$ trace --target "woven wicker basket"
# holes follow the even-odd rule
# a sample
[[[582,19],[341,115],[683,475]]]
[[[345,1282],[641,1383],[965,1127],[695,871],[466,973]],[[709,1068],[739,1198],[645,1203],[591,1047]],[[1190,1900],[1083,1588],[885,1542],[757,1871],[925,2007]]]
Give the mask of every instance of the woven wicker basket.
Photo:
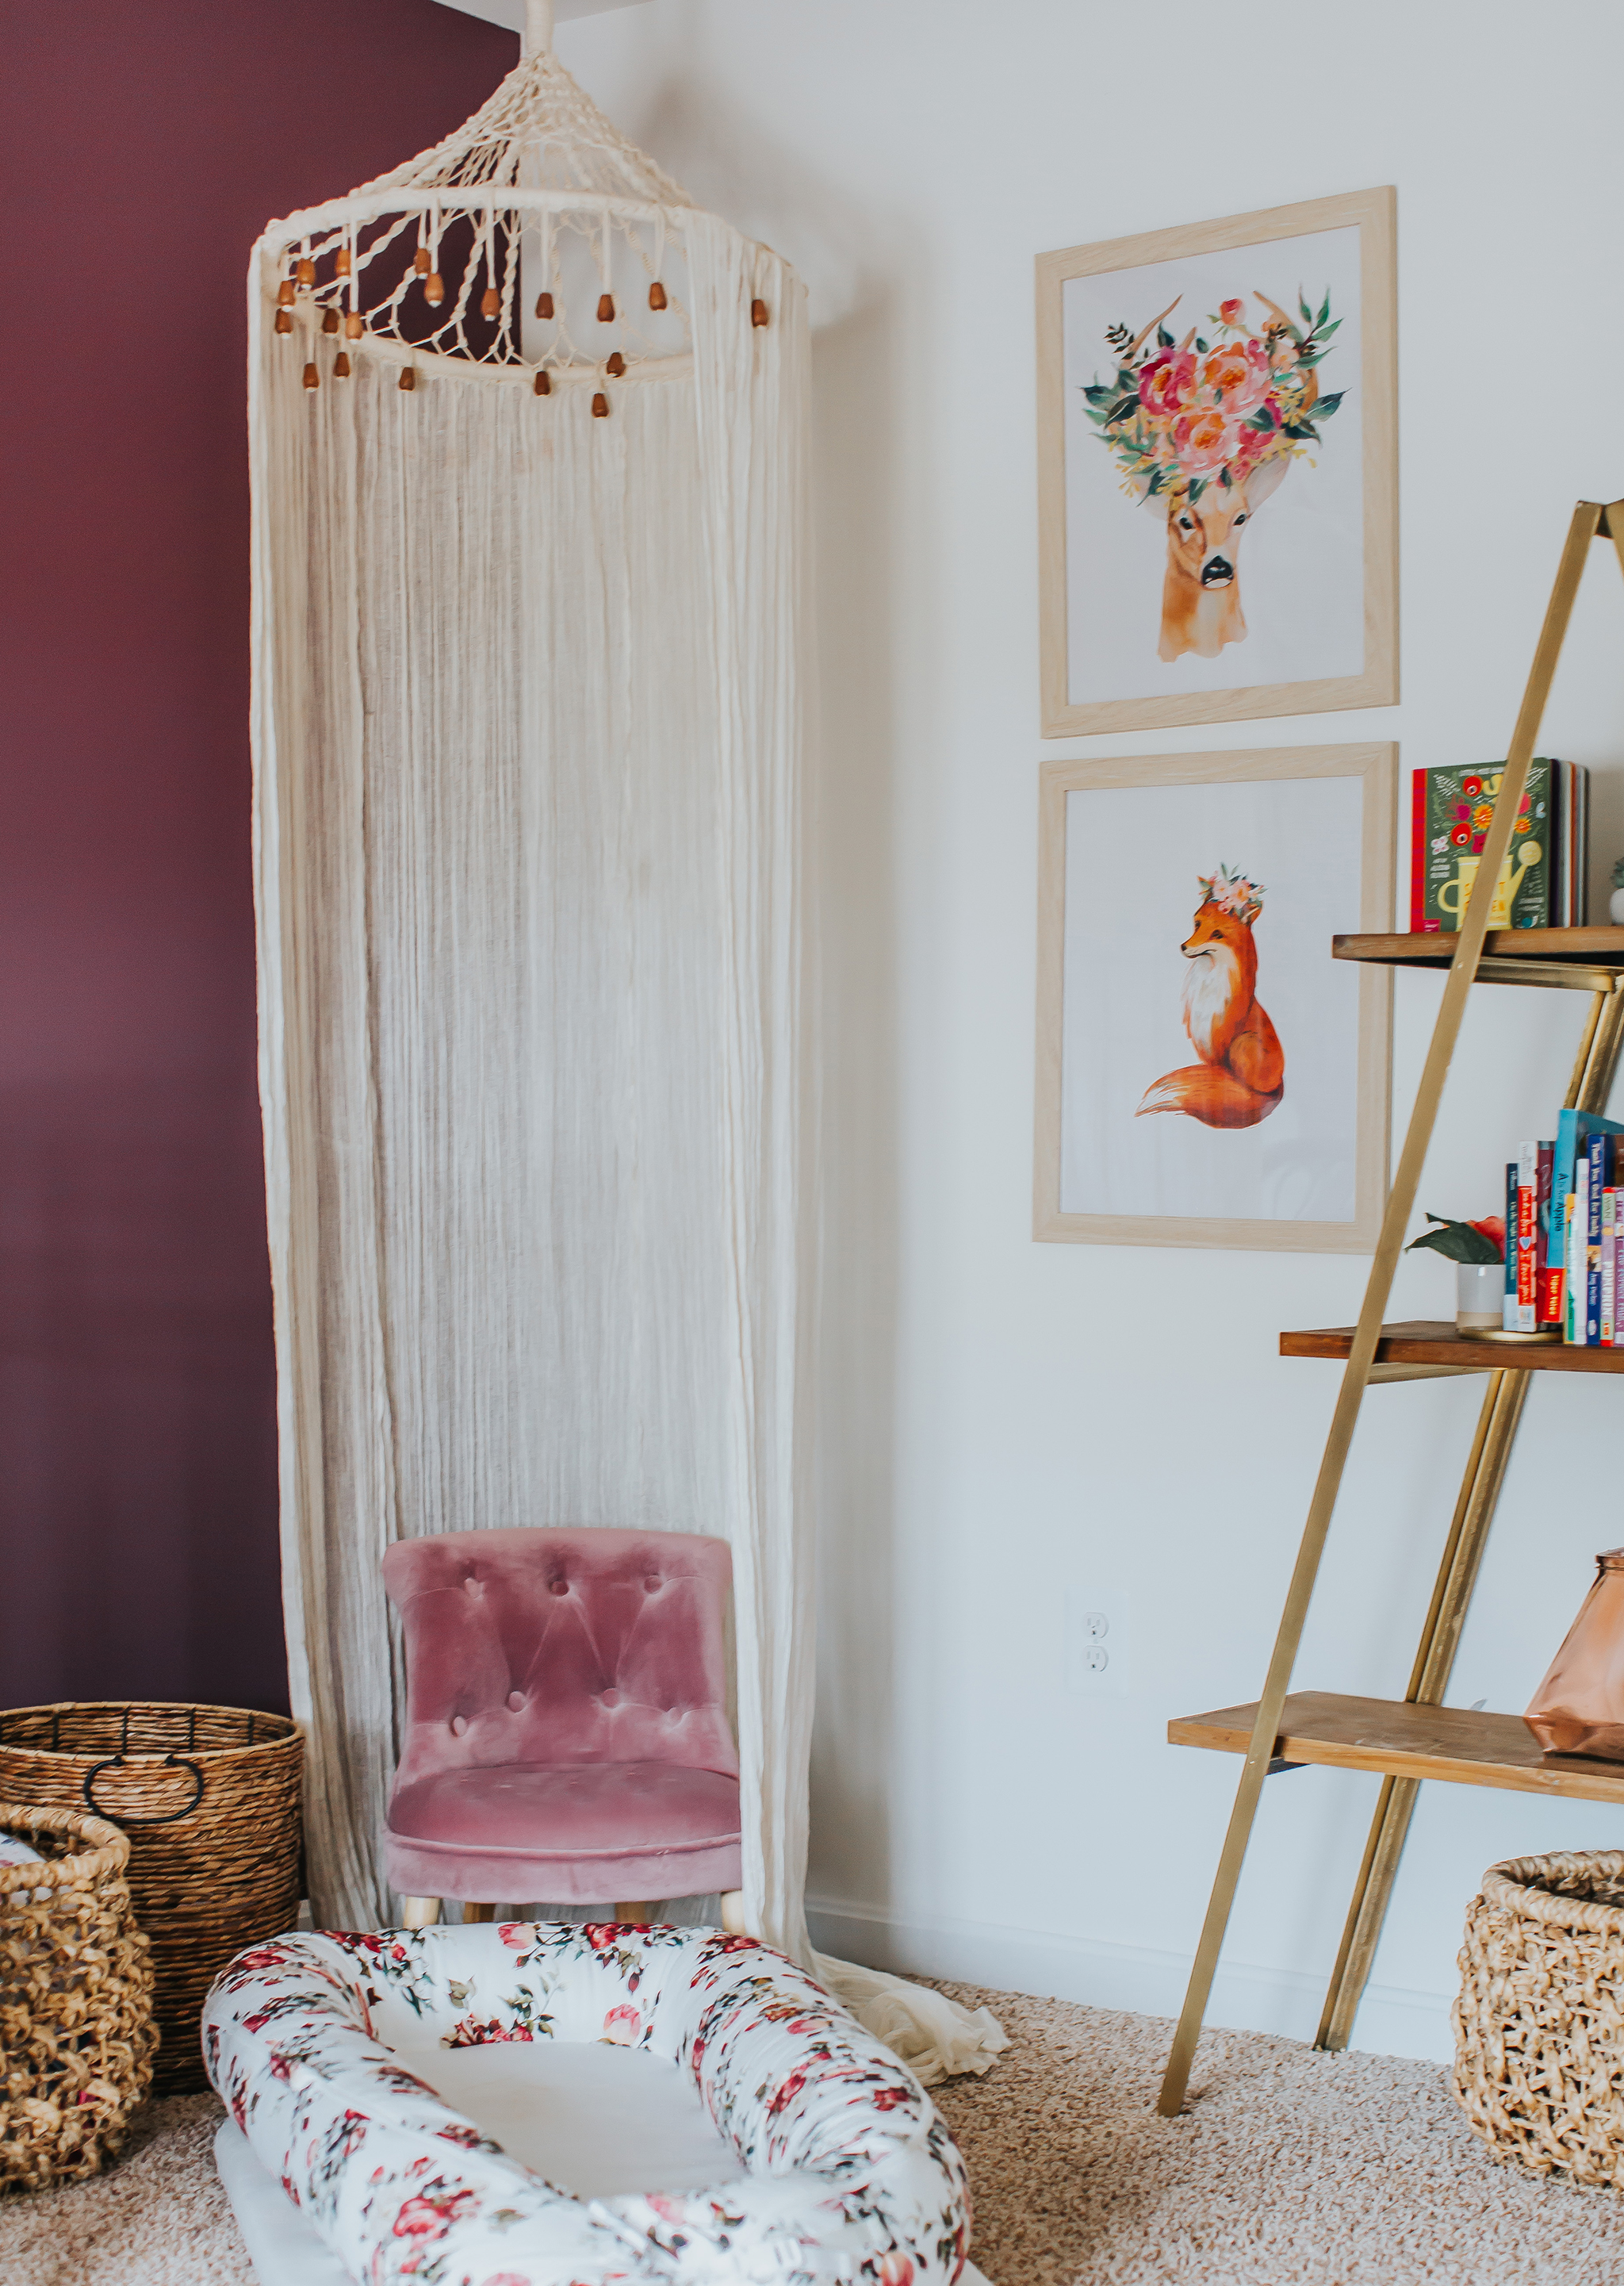
[[[124,1872],[130,1848],[125,1837],[104,1820],[80,1812],[0,1805],[0,1828],[37,1849],[44,1864],[0,1864],[0,2193],[34,2189],[95,2174],[123,2142],[129,2117],[148,2090],[156,2035],[151,2014],[153,1976],[147,1939],[136,1926]]]
[[[1460,1992],[1452,2012],[1456,2049],[1454,2087],[1470,2124],[1495,2154],[1542,2175],[1560,2171],[1580,2184],[1624,2187],[1624,1852],[1589,1852],[1511,1860],[1489,1869],[1467,1915]]]
[[[67,1703],[0,1712],[0,1798],[95,1811],[128,1834],[128,1880],[137,1920],[151,1940],[155,1982],[153,2010],[161,2039],[153,2077],[155,2093],[200,2088],[206,2084],[199,2043],[200,2006],[216,1975],[242,1948],[294,1927],[300,1901],[302,1738],[290,1718],[243,1709],[192,1705]]]

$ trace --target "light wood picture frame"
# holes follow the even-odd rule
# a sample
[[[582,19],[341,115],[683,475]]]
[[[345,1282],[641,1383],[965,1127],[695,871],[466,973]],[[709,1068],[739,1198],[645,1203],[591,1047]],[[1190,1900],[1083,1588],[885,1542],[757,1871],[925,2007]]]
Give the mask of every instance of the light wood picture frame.
[[[1043,1242],[1373,1252],[1388,1186],[1392,971],[1331,958],[1332,933],[1381,934],[1393,926],[1398,747],[1389,743],[1045,762],[1040,797],[1034,1238]]]
[[[1036,260],[1042,733],[1047,738],[1395,704],[1399,696],[1395,192],[1385,186],[1041,255]]]

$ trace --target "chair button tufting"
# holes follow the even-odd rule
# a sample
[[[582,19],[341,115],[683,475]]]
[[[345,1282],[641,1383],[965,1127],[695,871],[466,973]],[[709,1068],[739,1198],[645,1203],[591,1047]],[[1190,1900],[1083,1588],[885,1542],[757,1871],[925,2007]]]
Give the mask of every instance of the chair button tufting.
[[[522,1711],[525,1702],[522,1694],[515,1691],[509,1694],[506,1702],[509,1710],[516,1713]]]
[[[659,1576],[648,1576],[644,1579],[643,1583],[646,1592],[652,1594],[659,1589],[663,1583]]]
[[[619,1704],[619,1692],[615,1689],[611,1688],[604,1691],[601,1696],[601,1703],[607,1707],[613,1708]]]
[[[556,1596],[566,1595],[569,1591],[569,1584],[564,1579],[556,1579],[550,1582],[550,1592]]]
[[[460,1714],[452,1718],[450,1728],[454,1735],[459,1737],[465,1733],[468,1726],[467,1718]]]

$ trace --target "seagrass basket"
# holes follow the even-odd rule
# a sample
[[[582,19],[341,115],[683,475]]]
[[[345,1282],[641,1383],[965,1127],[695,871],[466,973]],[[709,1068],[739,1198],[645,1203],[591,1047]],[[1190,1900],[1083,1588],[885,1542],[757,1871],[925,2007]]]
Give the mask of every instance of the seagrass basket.
[[[34,1848],[44,1863],[0,1864],[0,2194],[37,2189],[95,2174],[123,2144],[129,2117],[149,2089],[156,2034],[152,2020],[153,1975],[147,1939],[136,1925],[124,1871],[130,1850],[127,1839],[105,1820],[81,1812],[0,1804],[0,1828]]]
[[[161,2038],[153,2080],[156,2094],[198,2089],[206,2084],[198,2038],[201,2006],[214,1976],[239,1950],[294,1928],[301,1896],[302,1736],[289,1717],[244,1709],[191,1704],[67,1702],[0,1712],[0,1798],[95,1812],[129,1837],[128,1880],[137,1921],[151,1941],[154,1980],[153,2014]]]
[[[1490,1868],[1467,1914],[1460,1991],[1452,2012],[1456,2053],[1453,2087],[1470,2124],[1495,2156],[1543,2175],[1560,2172],[1578,2184],[1624,2187],[1624,1852],[1585,1852],[1511,1860]]]

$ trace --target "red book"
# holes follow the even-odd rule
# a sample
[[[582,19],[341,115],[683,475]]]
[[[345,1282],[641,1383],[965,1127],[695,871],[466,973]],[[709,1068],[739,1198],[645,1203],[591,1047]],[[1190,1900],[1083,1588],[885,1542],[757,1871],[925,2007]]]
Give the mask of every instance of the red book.
[[[1539,1227],[1538,1202],[1539,1143],[1527,1142],[1520,1146],[1517,1196],[1516,1265],[1517,1330],[1531,1333],[1536,1329],[1538,1282],[1536,1245]]]
[[[1561,1266],[1545,1266],[1541,1269],[1539,1282],[1539,1323],[1541,1327],[1563,1325],[1565,1297],[1565,1271]]]
[[[1427,805],[1427,781],[1425,769],[1416,769],[1412,772],[1412,824],[1410,883],[1410,933],[1423,933],[1425,926],[1425,875]]]
[[[1541,1141],[1538,1151],[1536,1217],[1537,1300],[1536,1326],[1560,1326],[1563,1319],[1563,1290],[1559,1234],[1553,1231],[1552,1221],[1555,1146],[1553,1141]]]

